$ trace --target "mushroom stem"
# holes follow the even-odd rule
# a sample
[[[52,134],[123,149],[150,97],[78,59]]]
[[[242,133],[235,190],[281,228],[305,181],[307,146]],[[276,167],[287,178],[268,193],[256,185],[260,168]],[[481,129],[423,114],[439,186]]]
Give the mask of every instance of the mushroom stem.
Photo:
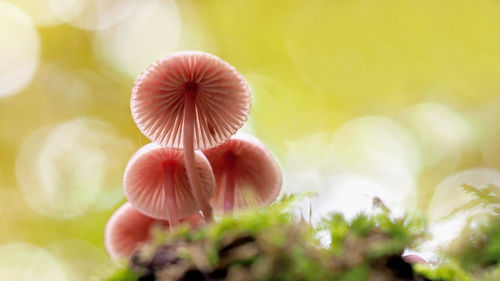
[[[165,162],[163,166],[164,178],[164,188],[167,196],[166,199],[168,210],[169,227],[171,231],[172,229],[180,223],[178,214],[176,197],[175,190],[175,177],[174,179],[175,171],[175,167],[171,164]]]
[[[199,175],[195,165],[194,144],[194,132],[195,110],[195,105],[196,89],[191,90],[186,87],[186,91],[184,107],[183,143],[183,146],[185,153],[186,168],[188,177],[193,193],[195,199],[197,203],[197,207],[202,211],[205,221],[209,221],[212,220],[212,212],[211,208],[208,204],[208,200],[202,193]]]
[[[236,186],[235,171],[235,167],[236,157],[233,153],[229,153],[224,156],[225,168],[224,170],[225,174],[224,202],[224,213],[230,213],[234,210],[235,191]]]

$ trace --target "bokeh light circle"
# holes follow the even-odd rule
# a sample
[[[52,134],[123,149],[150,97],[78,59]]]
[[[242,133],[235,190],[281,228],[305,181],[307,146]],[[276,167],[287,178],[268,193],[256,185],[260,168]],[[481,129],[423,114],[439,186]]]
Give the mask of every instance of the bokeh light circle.
[[[392,183],[386,186],[400,196],[407,196],[415,192],[415,177],[420,171],[421,162],[419,148],[413,136],[399,123],[391,118],[379,116],[367,116],[350,121],[336,131],[327,150],[328,160],[332,162],[325,165],[342,173],[354,173],[384,180]]]
[[[466,217],[477,211],[485,210],[485,207],[481,206],[478,208],[465,209],[461,212],[454,211],[478,197],[468,190],[463,185],[468,185],[477,189],[482,190],[492,185],[497,187],[500,191],[500,171],[489,168],[477,168],[464,171],[448,177],[441,182],[437,187],[431,200],[428,209],[428,213],[431,219],[436,220],[441,220],[445,219],[454,213],[460,216]]]
[[[56,15],[52,9],[49,0],[39,0],[35,1],[31,0],[10,0],[17,5],[35,22],[37,26],[42,26],[46,27],[49,26],[53,26],[61,23],[61,21]]]
[[[415,135],[422,150],[423,166],[430,166],[435,165],[447,158],[453,157],[458,159],[460,154],[472,146],[473,142],[473,135],[471,127],[463,117],[450,107],[436,103],[422,103],[404,110],[402,114],[403,121],[411,130]]]
[[[25,243],[13,243],[0,246],[0,277],[2,280],[19,281],[31,281],[35,280],[40,281],[64,281],[69,280],[65,274],[63,265],[60,264],[55,257],[45,250],[33,245]]]
[[[500,100],[498,98],[487,102],[472,111],[470,115],[471,122],[473,122],[474,128],[476,130],[479,148],[484,159],[488,164],[488,166],[500,169],[500,126],[496,126],[500,120]]]
[[[143,71],[153,62],[173,52],[176,48],[180,39],[181,18],[176,3],[172,0],[141,0],[141,2],[125,20],[110,28],[98,31],[94,41],[94,49],[98,56],[115,67],[118,71],[122,71],[134,77]]]
[[[78,116],[87,111],[94,101],[92,97],[91,87],[88,82],[83,76],[76,73],[70,69],[54,64],[41,64],[37,74],[30,87],[30,90],[33,89],[33,98],[36,94],[44,103],[44,107],[47,107],[45,114],[48,118],[55,116],[62,118],[66,118]]]
[[[375,214],[381,210],[375,207],[374,200],[380,199],[384,206],[389,208],[392,214],[397,217],[402,216],[409,207],[406,202],[392,192],[382,183],[370,178],[361,175],[351,174],[338,174],[331,177],[325,181],[327,188],[317,192],[314,196],[301,201],[298,206],[303,217],[308,218],[309,214],[311,215],[311,222],[316,225],[327,215],[334,212],[341,212],[347,219],[351,219],[355,216],[361,213],[370,214]]]
[[[285,141],[286,152],[283,158],[283,163],[282,167],[284,180],[283,191],[290,193],[310,192],[319,191],[326,188],[325,179],[330,175],[336,172],[335,167],[325,165],[324,163],[332,162],[327,159],[328,155],[324,154],[324,148],[327,147],[331,140],[331,133],[319,133],[312,135],[293,141]]]
[[[24,198],[32,208],[43,214],[51,214],[51,204],[45,195],[45,193],[40,184],[40,179],[38,170],[38,155],[45,140],[55,126],[47,126],[35,130],[28,138],[27,137],[22,145],[16,161],[16,176],[18,185],[22,193]]]
[[[79,28],[93,30],[107,28],[119,22],[128,16],[136,6],[138,0],[48,0],[53,11],[61,20]]]
[[[0,48],[0,98],[12,95],[24,89],[31,81],[38,67],[40,42],[39,35],[31,19],[20,9],[14,5],[0,0],[0,34],[3,39]]]
[[[448,248],[451,242],[458,238],[464,228],[470,226],[485,219],[490,215],[495,215],[495,208],[498,208],[498,204],[483,204],[478,194],[474,189],[485,192],[486,188],[492,188],[497,190],[494,192],[486,192],[490,195],[500,193],[500,171],[488,168],[477,168],[464,171],[448,177],[441,182],[437,187],[428,207],[427,212],[431,220],[429,232],[433,238],[419,246],[424,254],[424,258],[431,260],[437,259],[439,250]],[[464,184],[469,186],[464,188]]]
[[[76,119],[76,120],[64,123],[55,128],[48,137],[40,153],[39,163],[41,180],[47,191],[54,190],[61,192],[80,193],[78,197],[69,196],[64,199],[73,198],[78,201],[88,196],[94,206],[105,209],[112,207],[123,198],[121,179],[127,160],[135,150],[134,144],[127,139],[120,137],[116,129],[110,124],[102,121],[90,119]]]
[[[120,136],[115,127],[108,123],[93,119],[80,118],[75,120],[44,128],[34,132],[24,143],[18,157],[16,165],[16,173],[19,186],[26,200],[34,210],[45,215],[58,218],[69,218],[81,215],[90,209],[99,210],[105,210],[115,205],[124,198],[122,187],[122,174],[128,160],[135,150],[135,145],[129,140]]]

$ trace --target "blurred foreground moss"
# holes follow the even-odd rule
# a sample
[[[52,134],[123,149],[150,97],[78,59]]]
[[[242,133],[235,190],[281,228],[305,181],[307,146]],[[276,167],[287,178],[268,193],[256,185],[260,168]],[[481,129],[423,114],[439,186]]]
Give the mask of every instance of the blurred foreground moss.
[[[478,280],[487,281],[500,280],[500,218],[497,214],[482,219],[464,229],[460,238],[455,241],[450,249],[448,253],[443,253],[444,257],[444,261],[442,266],[432,272],[428,270],[430,274],[442,276],[443,280]],[[458,277],[453,278],[449,277],[451,273]]]
[[[500,196],[498,187],[491,185],[486,188],[481,189],[465,184],[461,187],[468,193],[474,195],[475,199],[462,206],[453,210],[450,216],[479,207],[489,210],[485,216],[480,216],[472,217],[458,238],[454,240],[447,251],[442,253],[442,262],[439,266],[429,267],[417,266],[415,270],[429,277],[447,281],[472,281],[476,280],[487,281],[496,281],[500,279]]]
[[[369,216],[361,214],[350,220],[345,219],[341,214],[335,213],[327,217],[319,227],[314,228],[303,219],[297,220],[288,209],[292,199],[287,197],[284,201],[267,208],[226,218],[196,230],[181,227],[174,232],[168,234],[155,230],[155,239],[143,247],[129,262],[127,267],[120,267],[97,280],[109,281],[180,280],[230,280],[243,281],[266,280],[273,281],[314,280],[375,281],[392,280],[396,281],[409,280],[471,281],[478,280],[491,281],[500,279],[499,255],[498,246],[500,242],[500,220],[485,224],[483,228],[477,229],[468,241],[476,242],[463,242],[460,253],[453,253],[455,258],[445,258],[445,262],[439,266],[418,265],[412,266],[401,257],[405,248],[414,246],[417,241],[425,236],[425,222],[418,218],[412,217],[395,218],[382,206],[378,214]],[[327,238],[330,243],[320,242],[318,237]],[[478,244],[479,236],[482,242]]]

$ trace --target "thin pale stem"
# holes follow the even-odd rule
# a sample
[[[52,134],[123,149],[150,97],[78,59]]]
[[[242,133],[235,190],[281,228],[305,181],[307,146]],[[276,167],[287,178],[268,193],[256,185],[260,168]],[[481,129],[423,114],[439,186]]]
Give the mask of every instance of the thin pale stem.
[[[202,212],[206,222],[212,220],[212,210],[208,203],[209,198],[205,198],[201,188],[200,178],[195,164],[194,145],[194,132],[195,110],[195,103],[196,91],[186,91],[185,97],[184,112],[183,145],[185,156],[187,175],[198,207]]]
[[[170,231],[171,230],[176,227],[179,223],[179,219],[177,203],[176,199],[175,186],[175,180],[174,176],[175,172],[175,168],[171,165],[167,164],[163,166],[164,178],[164,184],[165,192],[167,196],[166,202],[168,207],[168,215]]]
[[[236,157],[232,154],[226,154],[224,158],[225,168],[224,166],[225,176],[224,201],[224,213],[232,213],[234,209],[235,193],[236,184],[235,173],[235,167]]]

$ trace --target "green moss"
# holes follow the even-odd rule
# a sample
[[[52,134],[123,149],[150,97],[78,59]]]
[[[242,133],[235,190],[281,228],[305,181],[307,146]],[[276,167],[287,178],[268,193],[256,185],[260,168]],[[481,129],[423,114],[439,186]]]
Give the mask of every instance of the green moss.
[[[368,266],[365,264],[358,266],[346,270],[342,273],[336,276],[336,280],[343,281],[359,280],[360,281],[368,280],[370,271],[369,270]]]
[[[494,218],[486,218],[479,227],[466,229],[462,235],[461,239],[455,242],[453,246],[453,253],[464,267],[472,270],[476,268],[495,265],[500,262],[500,220],[499,216]]]
[[[445,264],[443,264],[438,267],[432,267],[419,265],[415,266],[415,270],[428,278],[432,280],[453,281],[472,281],[476,280],[468,273],[461,268],[458,264],[452,262],[448,262]]]
[[[287,211],[295,197],[288,197],[280,202],[269,207],[251,212],[239,213],[232,217],[223,217],[201,229],[192,230],[182,227],[172,233],[156,233],[154,240],[139,253],[131,264],[135,272],[142,276],[156,276],[157,280],[218,280],[265,280],[287,281],[302,280],[306,281],[339,280],[369,280],[373,276],[383,276],[390,280],[413,280],[414,274],[410,266],[406,264],[406,279],[399,279],[397,270],[389,266],[391,262],[404,263],[400,256],[406,247],[419,235],[409,231],[409,219],[393,219],[387,211],[382,210],[379,215],[370,217],[362,213],[351,220],[347,220],[340,214],[332,214],[324,219],[320,227],[314,228],[303,220],[297,220]],[[321,245],[316,237],[319,231],[329,233],[332,242],[330,246]],[[166,261],[159,269],[157,265],[159,260]],[[150,248],[156,249],[152,256]],[[156,269],[152,269],[151,264],[156,264]]]
[[[468,225],[462,232],[459,238],[454,241],[451,246],[449,252],[443,254],[445,256],[460,268],[474,276],[479,280],[500,280],[500,208],[498,207],[500,203],[500,188],[495,186],[491,185],[486,188],[480,189],[467,185],[461,187],[468,193],[474,196],[475,199],[466,204],[466,207],[478,207],[479,206],[485,210],[490,210],[485,214],[479,215],[473,218]],[[463,206],[457,209],[457,213],[465,208]]]
[[[464,233],[467,238],[462,240],[460,246],[461,251],[448,253],[443,264],[436,266],[419,265],[414,268],[403,260],[401,256],[405,248],[412,247],[426,235],[426,222],[421,214],[413,214],[400,218],[394,218],[382,204],[377,214],[371,216],[360,214],[349,220],[337,212],[327,216],[318,227],[314,228],[303,220],[297,220],[288,210],[295,197],[287,197],[281,202],[266,208],[250,212],[239,213],[234,216],[218,218],[215,222],[195,230],[182,226],[172,233],[155,231],[155,238],[139,252],[130,264],[130,269],[120,269],[115,274],[99,280],[114,281],[128,281],[137,280],[140,276],[160,280],[210,280],[263,281],[321,281],[326,280],[367,281],[378,280],[488,281],[500,280],[499,252],[500,244],[500,223],[498,219],[490,220],[481,227]],[[328,235],[331,239],[330,245],[321,245],[317,238],[319,233]]]

